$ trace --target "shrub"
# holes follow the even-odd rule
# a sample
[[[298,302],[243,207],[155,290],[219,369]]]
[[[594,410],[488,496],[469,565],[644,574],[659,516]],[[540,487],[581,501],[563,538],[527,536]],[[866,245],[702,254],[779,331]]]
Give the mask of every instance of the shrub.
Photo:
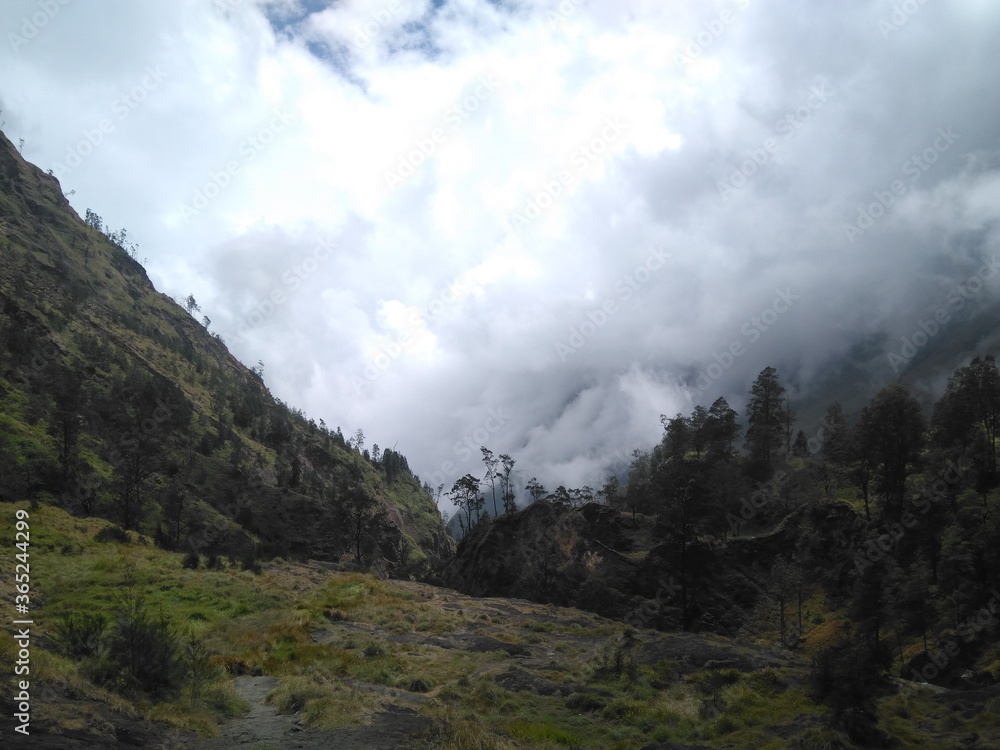
[[[159,696],[173,691],[179,686],[183,672],[177,635],[162,614],[158,617],[153,616],[142,593],[138,589],[133,573],[130,569],[115,600],[113,621],[107,643],[107,655],[95,668],[93,676],[108,686],[121,692],[141,691],[153,696]]]
[[[56,625],[53,638],[58,645],[58,649],[63,655],[75,659],[82,659],[90,657],[100,657],[103,653],[105,646],[104,636],[106,627],[106,621],[103,615],[98,614],[90,615],[80,615],[72,613],[63,616]]]
[[[131,537],[128,531],[116,525],[109,525],[104,528],[95,535],[95,540],[102,543],[109,543],[114,542],[127,544],[131,542]]]
[[[184,556],[182,563],[182,567],[186,569],[197,569],[200,565],[201,559],[199,553],[195,551],[191,551]]]
[[[635,644],[633,631],[625,630],[621,635],[608,641],[596,659],[593,671],[595,678],[619,678],[623,676],[634,682],[637,678],[639,669],[637,665],[630,655],[631,650]]]
[[[201,641],[192,634],[186,641],[183,658],[185,675],[188,679],[192,701],[200,698],[202,686],[216,676],[217,670],[211,660],[211,654]]]

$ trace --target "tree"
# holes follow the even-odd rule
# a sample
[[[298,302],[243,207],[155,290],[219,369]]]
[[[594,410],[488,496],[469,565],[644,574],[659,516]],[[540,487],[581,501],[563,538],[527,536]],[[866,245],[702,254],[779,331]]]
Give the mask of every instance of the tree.
[[[494,510],[494,518],[499,515],[497,504],[496,486],[498,477],[498,467],[499,461],[489,449],[481,445],[482,458],[486,471],[484,478],[484,483],[488,483],[492,491],[492,495]]]
[[[975,435],[980,432],[984,435],[982,469],[989,479],[988,484],[991,488],[996,482],[997,466],[996,440],[1000,426],[1000,377],[993,356],[975,358],[968,366],[958,369],[949,379],[946,392],[935,406],[932,422],[935,443],[946,448],[957,447],[963,451],[974,442]]]
[[[751,398],[746,408],[748,426],[745,441],[751,463],[759,467],[766,476],[772,471],[775,456],[785,442],[786,423],[788,422],[783,396],[785,389],[778,381],[776,370],[769,366],[760,373],[750,389]]]
[[[103,218],[95,212],[88,208],[87,207],[85,217],[85,223],[89,226],[93,228],[98,232],[103,232]]]
[[[854,453],[853,444],[853,436],[842,406],[839,402],[834,402],[828,408],[825,416],[821,423],[823,429],[822,454],[825,461],[839,467],[846,467],[851,461]]]
[[[706,450],[709,441],[709,437],[706,429],[706,425],[709,419],[709,412],[703,405],[697,405],[694,409],[690,418],[689,422],[691,437],[691,447],[695,450],[697,458],[701,458],[702,453]]]
[[[188,507],[188,493],[179,482],[174,482],[168,489],[162,504],[164,518],[169,525],[168,530],[168,540],[169,548],[175,550],[180,549],[181,535],[189,526],[185,512]]]
[[[480,481],[471,474],[467,474],[456,481],[448,495],[459,509],[465,513],[464,522],[460,513],[459,520],[463,532],[468,533],[480,519],[485,502],[485,498],[480,494]]]
[[[862,412],[859,422],[860,447],[863,452],[871,457],[877,488],[883,498],[885,510],[894,518],[901,514],[908,473],[908,466],[919,459],[919,452],[923,446],[925,425],[920,405],[904,385],[892,384],[883,389]]]
[[[117,508],[120,523],[126,529],[137,529],[145,515],[147,495],[152,479],[157,469],[156,459],[160,451],[160,445],[150,437],[136,438],[129,443],[128,450],[114,463],[111,486],[113,499]]]
[[[186,310],[192,315],[196,312],[200,312],[201,309],[196,300],[193,294],[189,294],[185,300],[184,303]]]
[[[536,502],[548,493],[544,486],[538,482],[537,478],[533,477],[526,485],[525,487],[532,499],[532,502]]]
[[[810,453],[806,436],[803,430],[799,430],[796,435],[791,451],[792,456],[803,458],[809,457]]]
[[[704,426],[707,439],[708,453],[713,456],[732,455],[741,428],[737,421],[737,413],[729,405],[725,398],[720,397],[712,405],[708,411]]]
[[[83,380],[82,376],[75,370],[59,368],[56,373],[53,385],[55,409],[49,427],[50,433],[56,438],[59,449],[59,459],[64,483],[69,481],[71,472],[78,452],[78,442],[82,426],[81,408],[83,399],[81,391]]]
[[[801,574],[798,566],[782,557],[777,557],[771,569],[770,580],[773,593],[779,605],[779,621],[781,644],[787,647],[786,632],[786,612],[787,606],[793,596],[799,597],[802,585]],[[801,604],[799,608],[798,626],[801,631]]]
[[[692,438],[692,430],[688,420],[679,413],[671,419],[661,414],[660,419],[664,427],[663,444],[668,458],[675,460],[682,460],[691,446]]]
[[[361,483],[361,475],[358,467],[352,466],[347,484],[341,491],[342,508],[346,518],[349,534],[354,550],[355,557],[358,565],[364,565],[363,546],[365,541],[371,538],[381,518],[380,509],[375,499],[365,489]]]
[[[507,454],[501,454],[499,458],[502,466],[502,470],[499,476],[501,487],[501,496],[504,508],[506,513],[512,513],[516,511],[516,496],[513,489],[512,478],[512,471],[515,464],[515,460]]]
[[[611,474],[607,478],[604,484],[597,493],[598,497],[603,498],[603,502],[610,507],[616,508],[620,497],[620,483],[617,475]]]

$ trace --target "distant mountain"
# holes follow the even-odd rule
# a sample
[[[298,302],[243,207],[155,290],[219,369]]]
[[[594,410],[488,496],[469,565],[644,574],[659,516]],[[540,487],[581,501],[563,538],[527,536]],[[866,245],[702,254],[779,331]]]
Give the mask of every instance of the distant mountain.
[[[916,319],[907,335],[882,333],[860,336],[845,355],[831,358],[814,380],[801,389],[805,395],[793,400],[798,427],[811,437],[815,436],[828,406],[835,401],[840,402],[849,416],[855,417],[883,387],[893,382],[905,383],[921,402],[928,417],[932,405],[943,393],[948,379],[958,368],[967,365],[975,356],[1000,355],[1000,301],[983,299],[978,306],[969,305],[951,313],[947,323],[934,327],[932,314],[906,317]],[[774,363],[781,372],[780,363]]]
[[[410,471],[405,457],[389,449],[377,455],[272,397],[259,374],[242,364],[187,311],[153,287],[123,230],[111,233],[95,212],[82,221],[66,200],[56,179],[23,160],[7,137],[0,135],[0,477],[0,499],[46,499],[78,514],[104,516],[125,526],[155,534],[163,546],[244,557],[278,555],[302,558],[383,560],[391,567],[449,553],[452,544],[429,492]]]

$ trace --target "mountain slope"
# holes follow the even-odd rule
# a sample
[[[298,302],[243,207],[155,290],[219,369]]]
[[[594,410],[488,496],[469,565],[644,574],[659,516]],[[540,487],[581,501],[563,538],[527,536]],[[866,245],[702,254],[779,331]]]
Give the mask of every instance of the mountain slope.
[[[82,222],[64,197],[57,180],[22,160],[10,141],[0,135],[0,447],[1,497],[50,499],[77,513],[105,515],[128,527],[155,533],[164,546],[244,557],[275,554],[332,560],[352,552],[366,564],[382,558],[394,565],[448,553],[450,545],[435,504],[399,454],[387,450],[376,463],[339,433],[320,426],[271,396],[259,375],[236,360],[219,337],[211,334],[176,303],[153,287],[123,229],[112,233],[92,211]]]

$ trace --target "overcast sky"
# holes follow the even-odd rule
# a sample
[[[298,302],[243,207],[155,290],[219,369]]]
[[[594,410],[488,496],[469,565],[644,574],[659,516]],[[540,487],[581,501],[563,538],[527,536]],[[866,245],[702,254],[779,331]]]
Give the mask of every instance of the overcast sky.
[[[909,339],[942,310],[948,314],[993,300],[999,285],[987,261],[1000,251],[1000,110],[1000,5],[994,0],[690,0],[383,1],[259,0],[5,0],[0,48],[0,119],[27,159],[56,173],[79,214],[91,207],[113,228],[126,227],[157,288],[179,299],[193,293],[215,330],[248,366],[263,360],[266,382],[276,396],[349,434],[362,427],[369,445],[396,446],[423,479],[449,487],[466,470],[481,475],[478,445],[515,456],[524,479],[536,476],[549,486],[599,485],[604,466],[661,436],[660,418],[725,395],[740,411],[753,376],[772,363],[797,395],[860,343],[888,383]],[[979,269],[985,281],[959,287]]]

